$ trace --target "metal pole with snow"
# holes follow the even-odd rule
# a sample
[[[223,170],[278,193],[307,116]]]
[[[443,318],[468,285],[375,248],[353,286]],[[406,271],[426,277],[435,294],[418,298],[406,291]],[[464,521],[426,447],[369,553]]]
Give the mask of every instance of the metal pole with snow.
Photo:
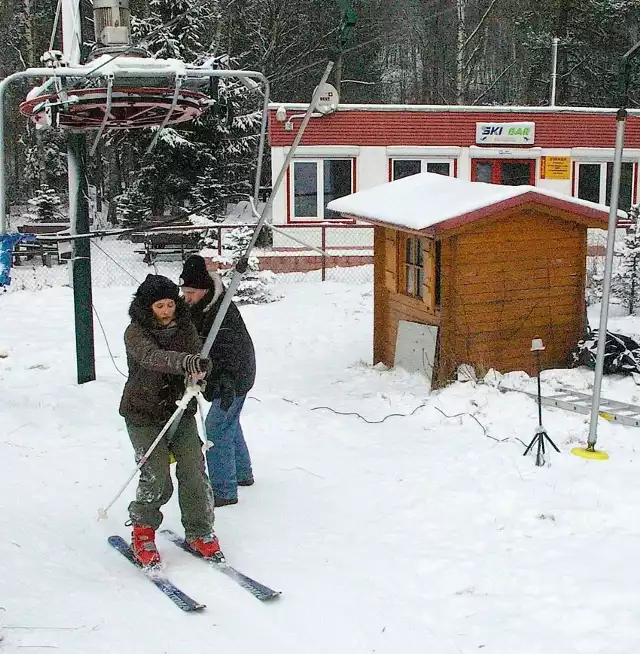
[[[80,385],[96,379],[92,301],[91,250],[89,238],[73,239],[71,260],[73,287],[76,351],[77,380]],[[69,203],[69,218],[72,235],[90,234],[90,225],[88,198],[88,189],[85,160],[86,137],[83,132],[71,131],[68,136],[67,148]],[[74,67],[80,64],[81,29],[80,0],[62,0],[62,25],[63,51],[70,66]]]
[[[249,257],[267,217],[270,215],[275,197],[286,175],[287,171],[313,112],[319,101],[324,86],[333,67],[333,62],[329,61],[320,82],[316,88],[299,129],[286,156],[261,215],[255,228],[254,234],[245,251],[235,265],[233,276],[224,296],[208,335],[201,350],[200,357],[207,358],[211,348],[241,280],[248,266]],[[98,508],[98,519],[107,519],[108,511],[121,495],[154,450],[162,438],[178,424],[191,399],[197,396],[200,391],[199,385],[188,386],[183,397],[178,403],[178,407],[143,456],[117,493],[104,508]]]
[[[608,222],[608,229],[602,300],[599,325],[597,351],[591,412],[587,446],[583,448],[573,448],[571,453],[584,458],[607,460],[608,456],[605,452],[595,450],[597,432],[606,340],[608,313],[611,284],[616,225],[618,214],[619,195],[624,143],[624,136],[629,98],[629,89],[631,70],[631,62],[640,52],[640,41],[626,52],[622,59],[622,85],[621,104],[616,116],[616,136],[610,204]]]

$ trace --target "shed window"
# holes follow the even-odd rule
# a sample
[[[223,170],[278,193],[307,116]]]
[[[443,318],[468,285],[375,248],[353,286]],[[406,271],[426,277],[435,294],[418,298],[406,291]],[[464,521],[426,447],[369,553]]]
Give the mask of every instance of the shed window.
[[[292,173],[291,194],[291,220],[320,220],[340,218],[340,215],[326,208],[327,204],[333,200],[350,194],[354,191],[353,186],[353,159],[327,159],[314,160],[297,160],[293,162],[291,169]]]
[[[393,159],[391,169],[391,181],[396,180],[423,172],[429,172],[449,176],[453,175],[453,161],[449,159],[413,159],[404,158],[400,159]]]
[[[576,168],[577,177],[576,194],[578,198],[609,206],[611,198],[611,191],[613,172],[613,162],[608,162],[590,163],[577,163]],[[628,211],[632,203],[633,193],[634,171],[635,165],[631,162],[622,162],[619,202],[619,208]]]
[[[405,276],[404,291],[406,294],[414,297],[423,298],[424,276],[424,259],[422,242],[420,238],[414,237],[407,237],[405,243],[405,255],[404,260]]]
[[[435,269],[434,292],[434,303],[436,307],[440,307],[441,303],[441,264],[442,242],[439,240],[435,240]]]
[[[426,310],[432,312],[439,308],[441,304],[441,243],[440,239],[422,238],[401,233],[398,246],[397,292],[423,302]]]

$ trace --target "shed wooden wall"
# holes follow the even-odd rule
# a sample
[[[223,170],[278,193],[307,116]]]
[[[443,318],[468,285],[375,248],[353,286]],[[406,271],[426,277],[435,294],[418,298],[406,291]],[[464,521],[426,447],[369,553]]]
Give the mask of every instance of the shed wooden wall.
[[[544,367],[566,367],[569,353],[584,333],[584,302],[587,236],[586,225],[560,218],[550,209],[537,209],[529,206],[520,208],[498,218],[481,220],[442,237],[441,262],[441,307],[433,308],[422,300],[398,293],[399,242],[400,232],[393,228],[375,227],[374,246],[375,250],[374,267],[375,289],[374,312],[374,361],[393,366],[398,322],[404,320],[440,326],[438,364],[434,374],[434,385],[442,384],[453,377],[459,363],[472,363],[480,374],[492,367],[500,371],[522,370],[534,375],[534,358],[530,350],[532,338],[542,338],[547,348],[541,358]],[[425,249],[425,261],[433,255]]]
[[[443,274],[447,279],[447,293],[443,300],[443,314],[446,318],[440,337],[440,375],[450,377],[459,363],[472,362],[479,370],[491,368],[501,371],[524,370],[530,374],[535,374],[534,358],[530,350],[532,338],[541,337],[547,348],[541,358],[544,367],[566,367],[570,351],[584,332],[584,294],[587,235],[585,225],[555,217],[552,212],[533,208],[520,208],[504,218],[480,221],[443,240]]]
[[[374,230],[374,363],[381,362],[389,366],[394,365],[396,339],[399,320],[405,320],[425,324],[440,325],[440,311],[423,300],[398,293],[399,251],[399,232],[395,229],[376,226]],[[425,297],[431,297],[434,275],[428,273],[435,268],[433,241],[424,240],[424,258],[425,266],[428,270],[425,276]]]

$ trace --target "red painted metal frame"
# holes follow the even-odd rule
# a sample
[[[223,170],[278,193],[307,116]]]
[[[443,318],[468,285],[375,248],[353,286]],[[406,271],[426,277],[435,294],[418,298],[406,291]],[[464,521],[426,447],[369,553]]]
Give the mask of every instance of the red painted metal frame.
[[[108,93],[107,88],[90,88],[68,91],[68,98],[77,100],[62,105],[58,93],[52,93],[28,99],[20,104],[20,112],[37,124],[46,124],[47,120],[45,111],[53,102],[59,106],[58,127],[77,130],[98,129],[104,122]],[[112,99],[110,113],[106,121],[106,129],[133,129],[161,125],[172,105],[175,88],[114,88],[111,93]],[[181,90],[176,104],[169,119],[166,124],[175,124],[190,121],[197,117],[207,108],[209,99],[206,94],[195,91]]]

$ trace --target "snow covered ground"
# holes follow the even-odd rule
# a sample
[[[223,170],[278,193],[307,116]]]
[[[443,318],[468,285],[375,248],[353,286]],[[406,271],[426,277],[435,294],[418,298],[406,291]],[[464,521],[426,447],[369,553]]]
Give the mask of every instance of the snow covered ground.
[[[371,367],[372,287],[329,283],[284,285],[285,300],[270,305],[242,307],[258,351],[259,375],[244,415],[244,426],[254,461],[256,485],[242,490],[239,505],[217,510],[217,531],[229,562],[284,593],[276,602],[264,606],[232,582],[159,538],[161,553],[172,581],[209,607],[203,614],[184,615],[105,542],[112,532],[128,536],[126,509],[134,484],[111,510],[109,520],[97,522],[97,509],[111,498],[133,467],[131,448],[116,409],[124,379],[115,368],[125,369],[122,339],[132,287],[96,288],[94,300],[115,361],[96,322],[97,382],[76,386],[71,290],[65,287],[0,295],[0,653],[59,651],[64,654],[191,654],[198,652],[285,654],[398,654],[402,652],[516,654],[630,654],[640,641],[640,568],[635,559],[640,546],[637,429],[601,422],[598,444],[612,456],[608,462],[590,462],[570,455],[569,448],[586,440],[587,417],[560,410],[544,410],[544,425],[563,453],[549,455],[549,465],[539,468],[521,455],[537,424],[535,401],[520,393],[503,393],[489,385],[456,384],[428,396],[421,377]],[[593,375],[585,370],[543,372],[546,393],[561,384],[587,391]],[[640,390],[629,378],[605,378],[603,396],[640,404]],[[613,318],[612,328],[640,335],[639,319]],[[165,525],[181,529],[175,498],[165,511]],[[535,383],[513,374],[509,382],[535,388]]]

